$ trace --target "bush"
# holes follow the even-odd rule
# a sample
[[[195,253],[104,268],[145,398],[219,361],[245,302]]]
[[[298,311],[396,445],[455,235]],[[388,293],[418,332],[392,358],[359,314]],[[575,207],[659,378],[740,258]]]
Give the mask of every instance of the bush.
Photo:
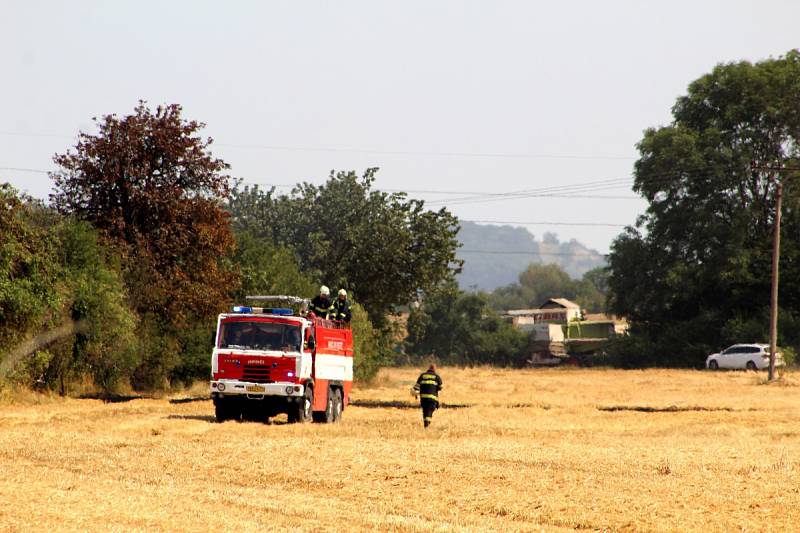
[[[137,320],[135,313],[127,306],[126,291],[119,271],[109,264],[105,256],[106,250],[100,245],[97,233],[87,222],[71,222],[64,223],[59,232],[60,249],[71,299],[69,314],[72,321],[86,323],[85,328],[77,334],[71,347],[71,359],[68,365],[68,373],[75,374],[89,373],[95,384],[104,392],[113,392],[121,381],[128,380],[139,361],[134,332]]]
[[[392,347],[394,335],[390,325],[382,329],[376,329],[372,324],[366,311],[361,305],[353,302],[351,306],[352,312],[351,326],[354,344],[354,379],[358,381],[367,381],[373,378],[381,367],[391,364],[393,357]]]
[[[45,376],[54,358],[53,354],[47,350],[37,350],[14,367],[7,376],[9,381],[22,386],[37,389],[45,388]]]
[[[797,353],[793,347],[788,346],[777,348],[783,354],[783,358],[787,366],[793,366],[797,361]]]
[[[109,260],[110,253],[101,243],[97,232],[88,224],[64,218],[36,201],[18,196],[9,186],[0,186],[0,234],[3,238],[0,254],[0,353],[5,352],[4,369],[13,372],[14,379],[29,386],[54,389],[65,395],[72,381],[79,381],[88,375],[102,391],[110,391],[129,376],[136,364],[134,329],[137,320],[127,304],[127,296],[118,266]]]
[[[170,386],[181,384],[189,387],[196,379],[209,379],[211,373],[210,362],[216,324],[215,321],[206,321],[198,320],[188,327],[178,332],[176,340],[180,346],[180,355],[178,365],[170,371],[168,375]]]
[[[485,364],[501,366],[522,366],[529,355],[527,335],[518,331],[490,310],[486,295],[466,293],[457,289],[456,285],[447,285],[428,297],[422,305],[411,312],[408,322],[409,335],[406,343],[409,353],[422,357],[433,356],[445,363],[464,365]]]
[[[9,184],[0,184],[0,355],[14,347],[18,343],[40,329],[52,324],[56,319],[63,305],[63,291],[59,283],[62,272],[56,256],[57,244],[53,238],[50,224],[37,224],[36,212],[42,208],[28,198],[22,197]]]
[[[171,372],[180,365],[181,346],[175,328],[170,324],[164,323],[156,314],[147,314],[141,317],[136,333],[137,339],[137,350],[142,354],[140,363],[133,373],[131,383],[135,390],[160,390],[169,388]]]
[[[610,366],[620,368],[641,368],[646,366],[645,361],[648,361],[655,348],[653,344],[649,339],[642,335],[627,335],[611,338],[605,346],[603,355],[594,358],[594,364],[602,366]]]

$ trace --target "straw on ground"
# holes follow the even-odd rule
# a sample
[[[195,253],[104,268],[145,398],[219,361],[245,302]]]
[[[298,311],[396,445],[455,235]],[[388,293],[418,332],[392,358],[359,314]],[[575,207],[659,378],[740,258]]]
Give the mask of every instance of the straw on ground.
[[[723,531],[794,530],[800,522],[800,387],[764,385],[759,374],[742,372],[720,373],[664,370],[630,371],[567,369],[537,370],[443,369],[443,402],[460,407],[436,411],[432,427],[423,431],[419,410],[405,408],[418,369],[385,369],[373,385],[354,390],[352,405],[339,425],[288,425],[280,417],[274,424],[214,422],[211,402],[189,398],[138,399],[117,403],[74,399],[40,398],[0,403],[0,530],[223,530],[547,530]]]

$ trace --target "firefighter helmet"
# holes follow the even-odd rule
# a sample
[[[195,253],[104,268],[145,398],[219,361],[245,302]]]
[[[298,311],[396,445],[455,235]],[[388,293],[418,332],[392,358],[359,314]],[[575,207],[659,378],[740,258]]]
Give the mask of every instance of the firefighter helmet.
[[[330,291],[328,287],[324,285],[323,284],[320,288],[320,294],[322,295],[326,295],[326,296],[330,295]]]

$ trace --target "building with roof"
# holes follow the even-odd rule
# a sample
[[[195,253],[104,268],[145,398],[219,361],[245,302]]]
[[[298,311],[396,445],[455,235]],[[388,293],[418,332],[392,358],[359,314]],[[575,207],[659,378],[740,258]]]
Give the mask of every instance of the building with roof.
[[[532,356],[530,363],[536,365],[542,364],[547,365],[559,364],[572,356],[590,356],[600,350],[611,337],[626,334],[628,325],[626,321],[602,314],[586,315],[582,312],[579,305],[565,298],[551,298],[535,309],[520,309],[506,311],[503,316],[510,322],[514,328],[530,333],[532,344]]]
[[[567,324],[572,321],[581,319],[581,310],[579,305],[565,298],[550,298],[538,308],[532,309],[522,309],[506,311],[505,315],[511,322],[513,326],[519,329],[526,329],[535,324],[541,324],[545,323],[554,324]]]

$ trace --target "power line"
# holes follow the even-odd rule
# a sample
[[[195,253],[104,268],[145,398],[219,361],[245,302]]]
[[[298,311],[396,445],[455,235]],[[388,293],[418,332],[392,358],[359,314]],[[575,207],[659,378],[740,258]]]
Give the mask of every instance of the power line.
[[[629,186],[630,182],[634,177],[623,177],[621,178],[613,178],[588,182],[573,184],[552,186],[535,189],[530,189],[499,193],[490,193],[479,195],[456,198],[438,200],[431,202],[435,205],[441,203],[454,204],[526,198],[537,196],[548,196],[552,194],[559,193],[589,192]]]
[[[523,199],[540,196],[548,196],[552,194],[562,194],[592,192],[612,188],[627,187],[633,178],[625,177],[574,184],[545,187],[536,189],[521,190],[501,193],[491,193],[482,195],[464,196],[459,198],[443,199],[431,201],[429,205],[456,205],[470,203],[481,203],[499,201],[513,199]]]
[[[340,147],[314,147],[292,146],[260,145],[247,145],[223,143],[218,143],[216,146],[247,149],[261,149],[279,151],[323,152],[336,153],[357,153],[381,155],[423,156],[428,157],[458,157],[481,158],[522,159],[560,159],[583,160],[635,160],[635,157],[627,156],[567,154],[526,153],[474,152],[440,151],[394,150],[381,150],[362,148]]]
[[[483,203],[513,199],[524,199],[536,197],[591,198],[615,198],[601,195],[584,195],[580,193],[587,193],[629,186],[634,177],[624,177],[622,178],[612,178],[568,185],[561,185],[532,189],[497,193],[493,192],[477,193],[465,196],[447,199],[430,200],[426,202],[428,206],[434,206],[445,205],[449,206],[470,203]],[[706,166],[695,169],[681,169],[649,176],[638,176],[634,178],[641,184],[651,184],[663,181],[671,181],[683,174],[712,167]],[[42,173],[48,173],[46,170],[16,167],[0,167],[7,170]],[[635,199],[635,197],[620,197],[626,199]],[[470,194],[465,191],[458,194]],[[440,194],[446,191],[435,191]],[[275,186],[290,186],[281,184]],[[395,190],[401,192],[409,191]],[[387,192],[392,190],[387,188]]]
[[[377,188],[374,190],[390,193],[424,194],[442,195],[453,194],[462,195],[466,194],[473,195],[496,195],[505,193],[497,193],[486,191],[465,191],[443,190],[413,189],[401,189]],[[641,197],[633,196],[595,195],[584,195],[548,194],[543,196],[554,198],[587,199],[631,200],[641,200]],[[247,180],[244,185],[253,185],[270,187],[291,189],[297,186],[297,184],[293,184],[262,182],[252,181],[252,178],[241,178]],[[430,204],[442,200],[440,199],[433,199],[426,202]]]
[[[568,252],[549,252],[527,251],[514,251],[492,250],[470,250],[460,249],[455,252],[458,253],[469,253],[495,255],[522,255],[545,256],[587,257],[588,258],[600,256],[605,257],[609,254],[602,254],[595,252],[582,253]]]
[[[63,138],[74,138],[78,135],[69,135],[49,133],[34,133],[12,132],[0,132],[0,135],[5,136],[30,137],[40,137]]]
[[[259,144],[215,143],[215,146],[231,148],[248,149],[258,149],[274,151],[308,152],[347,153],[358,153],[382,155],[422,156],[431,157],[459,157],[482,158],[533,159],[563,159],[586,160],[635,160],[633,156],[568,154],[504,152],[435,151],[415,150],[383,150],[358,147],[349,147],[323,146],[319,147]],[[6,136],[35,137],[75,138],[76,136],[48,133],[32,133],[3,131],[0,135]]]
[[[589,183],[545,188],[536,190],[499,193],[483,192],[447,191],[414,190],[392,189],[376,189],[386,192],[425,193],[445,194],[449,193],[460,194],[473,194],[473,196],[451,200],[439,200],[427,201],[428,205],[456,205],[460,203],[471,203],[484,197],[489,197],[488,201],[503,199],[510,197],[528,198],[537,196],[544,197],[578,198],[595,199],[639,199],[636,197],[590,196],[582,196],[571,194],[548,193],[547,191],[592,190],[591,187],[594,182]],[[15,171],[48,174],[52,171],[20,167],[0,167],[0,170]],[[262,183],[251,183],[255,185],[265,185],[290,188],[297,185]],[[541,195],[535,191],[544,191]],[[604,183],[610,180],[606,180],[598,183]],[[593,190],[603,190],[597,187]],[[621,178],[625,181],[630,178]]]
[[[555,194],[567,194],[592,192],[630,186],[631,180],[636,180],[640,186],[672,181],[688,173],[693,173],[713,168],[710,164],[705,166],[688,169],[677,169],[672,171],[652,174],[602,180],[577,184],[547,187],[538,189],[522,190],[503,193],[492,193],[455,198],[434,200],[427,203],[432,206],[443,205],[449,206],[470,203],[484,203],[515,199],[525,199],[535,197],[549,197]],[[742,170],[742,168],[730,165],[722,168],[728,170],[735,169]]]
[[[567,193],[571,191],[580,191],[603,190],[604,186],[598,188],[596,184],[602,184],[630,180],[630,178],[616,178],[616,179],[570,185],[549,187],[524,191],[516,191],[499,193],[487,192],[477,192],[473,193],[454,191],[423,191],[430,193],[445,194],[449,192],[457,194],[472,194],[474,195],[450,200],[441,199],[426,202],[430,205],[457,205],[461,203],[474,203],[479,200],[484,201],[493,201],[512,198],[527,198],[540,196],[545,197],[558,197],[571,198],[579,196]],[[19,167],[0,167],[0,170],[16,171],[49,174],[47,170]],[[422,191],[395,189],[377,189],[386,192],[422,193]],[[292,187],[296,185],[282,184],[252,183],[256,185],[269,185],[279,187]],[[614,197],[594,196],[588,196],[593,199],[602,198],[616,199]],[[638,199],[634,197],[619,197],[625,199]],[[618,188],[622,184],[613,186]]]
[[[538,225],[565,226],[615,227],[625,227],[627,224],[602,223],[590,222],[563,222],[541,221],[532,222],[528,221],[507,221],[485,220],[478,220],[458,219],[463,222],[469,222],[485,224]]]
[[[50,172],[44,170],[27,168],[15,167],[0,167],[0,170],[16,171],[23,172],[40,173],[47,174]]]

